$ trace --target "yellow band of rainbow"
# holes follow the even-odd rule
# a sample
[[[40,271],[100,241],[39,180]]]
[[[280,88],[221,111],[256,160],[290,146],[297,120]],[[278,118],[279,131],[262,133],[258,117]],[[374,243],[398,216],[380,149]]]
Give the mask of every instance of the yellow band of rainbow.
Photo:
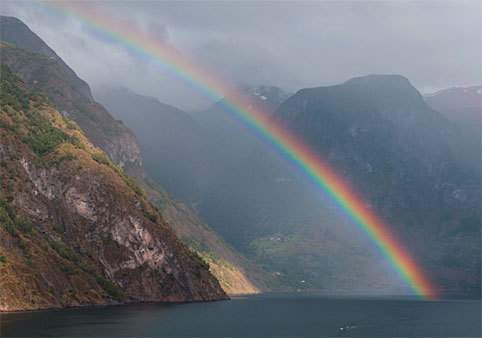
[[[429,282],[408,251],[401,246],[379,218],[367,207],[363,201],[321,157],[307,145],[303,143],[290,131],[265,113],[254,103],[247,100],[225,81],[221,81],[212,71],[208,71],[164,43],[157,41],[135,26],[110,17],[97,8],[84,2],[59,2],[40,2],[46,7],[79,20],[92,32],[102,38],[123,47],[129,52],[168,73],[211,100],[216,101],[225,98],[220,103],[226,111],[233,115],[272,146],[303,173],[315,187],[328,195],[347,216],[361,229],[388,260],[393,268],[415,294],[428,299],[437,299],[437,291]]]

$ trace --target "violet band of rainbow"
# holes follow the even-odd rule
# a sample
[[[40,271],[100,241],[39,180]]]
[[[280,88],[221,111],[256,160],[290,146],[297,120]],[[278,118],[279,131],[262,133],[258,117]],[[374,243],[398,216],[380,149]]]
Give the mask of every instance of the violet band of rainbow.
[[[414,294],[427,299],[437,299],[437,293],[408,250],[405,249],[389,231],[382,221],[370,208],[366,207],[366,202],[351,189],[337,173],[322,159],[321,155],[297,138],[295,134],[263,112],[255,103],[242,98],[228,82],[220,80],[219,76],[178,52],[168,45],[156,40],[138,28],[126,22],[113,18],[86,2],[59,2],[35,2],[46,8],[79,20],[93,34],[111,43],[119,45],[131,54],[153,65],[177,79],[203,96],[214,102],[224,98],[221,102],[223,108],[271,146],[302,173],[316,189],[327,195],[352,222],[362,230],[383,256],[387,258],[393,268],[400,277],[410,288]]]

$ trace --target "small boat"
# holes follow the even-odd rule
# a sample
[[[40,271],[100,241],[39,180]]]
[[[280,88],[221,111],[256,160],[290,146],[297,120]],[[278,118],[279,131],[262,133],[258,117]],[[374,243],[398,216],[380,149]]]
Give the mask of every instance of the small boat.
[[[339,331],[349,331],[358,327],[358,326],[351,325],[347,325],[343,327],[341,327],[340,326]]]

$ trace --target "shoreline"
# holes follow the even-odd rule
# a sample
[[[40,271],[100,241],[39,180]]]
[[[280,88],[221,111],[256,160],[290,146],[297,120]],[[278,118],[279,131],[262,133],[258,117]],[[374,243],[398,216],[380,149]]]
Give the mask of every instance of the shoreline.
[[[373,298],[386,297],[390,298],[395,297],[407,297],[411,298],[416,296],[408,294],[380,294],[356,292],[345,290],[331,291],[333,290],[316,290],[292,291],[272,291],[253,293],[245,293],[227,294],[228,298],[224,299],[203,300],[181,301],[131,301],[119,303],[111,302],[113,303],[96,304],[98,303],[91,304],[67,306],[50,307],[27,309],[0,310],[0,315],[5,314],[28,312],[40,312],[73,309],[95,308],[142,304],[173,304],[204,303],[222,301],[241,299],[248,296],[273,295],[306,294],[318,293],[324,296],[333,297],[354,297]],[[441,290],[441,300],[459,299],[476,300],[482,300],[481,294],[476,292],[472,292],[465,290]]]
[[[172,305],[177,304],[200,303],[216,302],[221,301],[227,301],[232,299],[229,294],[227,299],[223,299],[203,300],[181,301],[136,301],[117,303],[94,304],[76,305],[69,306],[49,307],[44,307],[29,309],[0,310],[0,316],[4,314],[8,314],[30,312],[39,312],[52,311],[74,309],[98,308],[109,307],[123,306],[127,305],[146,304],[170,304]]]

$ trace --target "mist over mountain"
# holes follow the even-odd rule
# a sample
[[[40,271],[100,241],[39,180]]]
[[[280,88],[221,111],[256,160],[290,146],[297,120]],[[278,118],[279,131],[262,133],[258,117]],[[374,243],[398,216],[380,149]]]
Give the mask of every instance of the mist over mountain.
[[[481,128],[482,106],[482,86],[473,86],[471,87],[456,87],[438,91],[434,93],[425,95],[424,98],[428,105],[435,110],[439,111],[451,121],[458,124],[467,130],[474,130],[480,134]]]
[[[61,67],[68,75],[67,77],[72,79],[75,82],[74,87],[79,89],[86,97],[92,100],[92,96],[89,88],[86,82],[78,78],[75,73],[49,46],[34,33],[20,20],[14,17],[1,16],[0,25],[0,34],[1,40],[12,44],[27,50],[40,53],[49,57],[57,61]]]
[[[256,140],[252,133],[240,124],[223,106],[223,99],[203,111],[197,112],[192,114],[209,136],[209,141],[214,152],[218,163],[223,166],[217,174],[221,175],[225,172],[231,170],[241,160],[248,154],[256,142]],[[260,85],[262,86],[251,87],[245,86],[240,89],[239,94],[243,99],[256,105],[262,113],[270,115],[291,95],[278,87]]]
[[[137,165],[142,165],[140,150],[134,135],[130,130],[114,119],[104,107],[93,100],[89,86],[74,73],[45,43],[22,22],[18,19],[2,16],[0,21],[2,29],[0,36],[2,40],[13,44],[2,49],[2,61],[15,71],[30,88],[46,95],[51,101],[54,107],[68,117],[76,121],[93,143],[107,153],[114,163],[124,166],[127,162]],[[37,52],[49,58],[33,58],[25,51]]]
[[[89,301],[113,301],[105,292],[120,290],[132,300],[196,300],[225,298],[224,292],[237,293],[276,290],[317,290],[403,293],[408,291],[383,255],[325,194],[321,193],[274,149],[225,110],[223,99],[203,109],[197,93],[176,92],[176,100],[184,107],[197,107],[188,112],[137,92],[162,93],[164,99],[172,89],[160,77],[155,89],[147,90],[142,78],[152,64],[127,69],[132,81],[118,81],[126,86],[96,86],[95,101],[89,86],[44,42],[19,19],[1,16],[1,60],[9,79],[1,83],[7,90],[2,103],[2,127],[6,133],[0,149],[10,170],[1,173],[12,182],[2,185],[2,217],[17,228],[2,227],[8,238],[1,243],[3,252],[12,243],[20,258],[17,262],[10,254],[7,259],[31,268],[23,239],[33,242],[23,222],[31,222],[34,233],[39,232],[47,244],[54,240],[64,244],[67,254],[57,246],[55,255],[47,249],[40,255],[43,261],[66,263],[61,279],[75,289],[78,285],[67,281],[76,265],[84,272],[81,280],[96,284],[95,289],[104,294],[90,294],[80,301],[74,296],[55,302],[44,289],[41,294],[44,304],[85,304]],[[310,147],[362,197],[365,206],[377,214],[440,290],[480,290],[481,174],[481,145],[480,141],[481,87],[456,87],[423,96],[404,75],[370,75],[355,77],[341,84],[301,89],[294,94],[278,87],[252,83],[284,83],[283,88],[299,88],[300,79],[277,81],[260,81],[266,65],[261,62],[241,73],[242,65],[233,73],[227,72],[230,83],[248,83],[238,89],[248,115],[254,104]],[[216,41],[190,47],[203,63],[216,60],[220,70],[244,57]],[[143,280],[137,280],[126,270],[115,276],[113,265],[120,264],[126,269],[135,265],[125,263],[134,256],[143,258],[149,268],[144,276],[152,292],[139,292]],[[129,232],[115,228],[120,223],[139,227],[167,239],[145,249],[146,236],[127,245]],[[174,248],[168,252],[183,258],[181,265],[144,254],[165,245]],[[67,176],[74,168],[98,168],[88,176],[74,176],[87,184],[79,187]],[[111,237],[127,250],[124,256],[103,260],[111,249],[108,242]],[[301,57],[297,60],[311,84],[319,70]],[[43,195],[42,219],[34,217],[34,197],[25,193],[31,190]],[[75,200],[57,184],[85,189],[86,196]],[[91,224],[87,236],[108,236],[102,241],[79,238],[79,224]],[[171,44],[167,27],[141,27],[159,35],[165,44]],[[104,182],[121,190],[108,190],[113,202],[94,189]],[[22,285],[26,277],[22,270],[6,265]],[[122,204],[126,203],[138,221],[127,220]],[[361,61],[355,74],[372,71]],[[26,187],[16,181],[12,169],[26,182],[30,179]],[[95,267],[86,271],[77,263],[87,261]],[[155,284],[168,278],[173,284],[165,288]],[[318,84],[335,82],[328,77],[318,76]],[[116,57],[132,61],[124,49]],[[92,217],[93,210],[103,210],[108,213]],[[36,101],[25,103],[19,92]],[[64,147],[76,153],[75,158],[63,152]],[[90,258],[84,246],[98,254]],[[44,129],[48,131],[45,137],[35,132]],[[42,103],[49,113],[39,112]],[[54,175],[66,178],[55,183]],[[83,142],[72,141],[73,133]],[[91,58],[89,64],[103,66]],[[164,262],[170,269],[158,269]],[[85,207],[92,212],[84,218]],[[164,231],[150,229],[159,225]]]
[[[476,287],[480,280],[480,270],[476,266],[475,252],[480,249],[480,141],[466,138],[464,130],[447,121],[441,114],[427,107],[418,91],[404,77],[374,75],[350,80],[339,86],[302,90],[286,102],[276,113],[276,117],[316,149],[359,191],[385,220],[388,225],[427,266],[439,283],[448,288],[469,284]],[[463,267],[466,263],[474,274],[465,275]],[[457,259],[446,253],[458,251]],[[462,269],[453,271],[456,263]]]
[[[34,1],[0,0],[0,336],[17,337],[69,336],[275,337],[481,337],[482,250],[482,1],[415,1],[137,1],[105,0]]]
[[[155,98],[142,96],[124,88],[105,88],[96,90],[95,96],[114,116],[135,132],[141,147],[146,170],[172,194],[181,197],[194,208],[202,200],[202,196],[224,181],[223,177],[237,166],[250,152],[256,141],[251,132],[246,129],[223,109],[220,102],[214,104],[208,109],[190,114],[172,106],[161,103]],[[243,87],[241,93],[247,100],[253,100],[268,114],[272,114],[289,95],[277,87],[260,86],[258,87]]]
[[[442,288],[476,288],[480,280],[478,253],[480,246],[480,143],[469,137],[459,126],[428,106],[421,95],[406,78],[398,75],[371,75],[350,80],[340,85],[301,90],[291,97],[275,89],[271,107],[265,109],[320,153],[323,158],[346,178],[348,184],[356,189],[430,272]],[[151,173],[167,186],[178,173],[175,188],[201,218],[207,221],[226,241],[263,266],[287,288],[314,289],[394,289],[397,283],[382,260],[368,243],[353,235],[352,225],[344,219],[330,201],[314,192],[312,187],[302,180],[297,172],[262,142],[257,142],[251,133],[239,125],[217,104],[206,111],[193,113],[194,121],[188,114],[149,98],[118,90],[98,98],[138,134],[145,158],[152,157]],[[176,162],[169,163],[169,174],[159,170],[163,158],[159,149],[182,158],[186,153],[192,162],[200,153],[204,163],[187,171]],[[259,89],[244,91],[255,102],[269,101]],[[199,181],[194,193],[192,182]],[[447,252],[459,252],[455,258]],[[185,137],[178,138],[174,130]]]
[[[162,104],[156,98],[142,96],[124,88],[98,90],[95,94],[96,98],[118,119],[135,132],[143,153],[144,166],[148,172],[174,196],[185,197],[197,194],[201,188],[203,175],[206,171],[207,159],[210,150],[206,148],[206,138],[202,129],[196,121],[187,113],[170,105]]]
[[[288,1],[272,3],[260,1],[194,2],[188,6],[162,1],[143,2],[141,6],[128,1],[105,1],[91,0],[90,4],[96,12],[117,18],[162,44],[174,47],[181,54],[192,58],[202,69],[216,73],[231,84],[274,85],[291,92],[304,88],[337,84],[350,78],[372,73],[391,73],[404,74],[423,94],[454,86],[467,86],[481,83],[480,15],[481,7],[478,1],[449,2],[445,1],[402,2],[394,1],[383,3],[364,1],[325,2],[321,1],[299,3]],[[88,25],[50,10],[48,6],[38,6],[27,1],[3,0],[1,10],[3,15],[14,16],[24,21],[45,41],[85,80],[93,87],[105,84],[111,86],[123,86],[143,95],[157,97],[161,102],[170,104],[187,111],[204,109],[211,104],[194,90],[128,52],[123,46],[90,31]]]
[[[320,153],[324,159],[346,178],[348,184],[356,189],[422,263],[442,288],[479,287],[480,273],[478,252],[480,248],[480,143],[466,137],[464,130],[427,106],[423,98],[405,77],[394,75],[371,75],[350,80],[341,85],[301,90],[283,103],[274,116]],[[270,150],[258,144],[246,160],[241,164],[198,205],[199,213],[214,229],[235,246],[276,271],[305,280],[304,285],[318,288],[340,286],[331,276],[339,276],[366,263],[367,270],[376,271],[359,257],[375,260],[366,244],[354,239],[350,229],[326,200],[320,200],[295,171]],[[368,277],[345,277],[344,282],[360,286]],[[344,256],[332,249],[333,243],[343,248]],[[449,252],[458,252],[455,257]]]
[[[52,128],[53,134],[35,135],[39,147],[48,146],[57,129],[42,120],[61,116],[69,129],[75,129],[86,134],[85,144],[76,146],[89,148],[86,155],[94,161],[113,168],[115,174],[102,177],[103,170],[91,172],[81,188],[88,191],[81,201],[72,201],[60,192],[47,196],[58,200],[56,205],[47,200],[37,212],[67,215],[73,222],[54,216],[42,216],[44,226],[54,227],[54,231],[39,228],[39,218],[32,217],[32,209],[25,205],[31,196],[22,193],[9,181],[2,182],[1,212],[8,210],[8,219],[1,218],[2,228],[8,232],[0,243],[3,263],[12,278],[2,281],[2,288],[12,291],[1,299],[1,309],[8,310],[71,306],[82,306],[95,303],[111,303],[129,301],[166,301],[223,299],[227,297],[221,289],[231,293],[254,293],[271,288],[265,284],[270,278],[257,266],[233,250],[179,200],[173,198],[144,172],[140,149],[134,134],[119,121],[114,119],[104,107],[92,99],[89,86],[82,80],[40,39],[21,20],[2,16],[0,22],[3,28],[1,38],[11,43],[1,42],[2,66],[8,64],[7,71],[19,74],[22,87],[29,88],[25,93],[40,93],[46,96],[51,104],[60,111],[50,112],[45,116],[32,116],[15,103],[26,99],[13,95],[18,91],[2,93],[2,127],[16,131],[9,123],[11,118],[18,122],[25,113],[28,117],[24,122],[28,128]],[[154,279],[143,276],[144,290],[139,290],[140,282],[125,277],[129,268],[122,272],[124,279],[111,275],[117,268],[110,265],[121,264],[131,253],[151,265],[164,264],[162,260],[143,257],[145,248],[128,245],[122,257],[98,258],[78,247],[97,246],[101,255],[111,255],[112,248],[106,244],[109,240],[109,231],[115,231],[111,223],[114,218],[129,228],[132,224],[126,222],[116,205],[105,205],[104,200],[96,200],[96,189],[101,179],[108,185],[120,185],[116,174],[120,176],[128,187],[141,196],[141,203],[151,202],[162,209],[163,216],[156,216],[159,212],[153,204],[142,205],[142,211],[131,209],[131,214],[139,212],[152,221],[159,223],[165,228],[162,242],[149,243],[151,234],[156,241],[161,232],[150,229],[148,223],[138,224],[146,236],[142,239],[150,250],[157,250],[159,246],[170,246],[170,254],[183,262],[176,261],[169,270],[178,276],[164,275],[165,269]],[[38,266],[33,269],[47,281],[45,290],[32,289],[24,283],[28,277],[22,267],[26,264],[31,268],[32,260],[37,261],[65,264],[65,259],[74,261],[64,266],[62,272]],[[40,251],[37,256],[31,258],[30,232],[34,235],[40,230],[46,241],[54,237],[56,254]],[[63,234],[78,231],[78,223],[93,223],[90,229],[92,237],[100,231],[104,233],[103,246],[97,242]],[[64,176],[63,186],[69,185],[69,164],[64,166],[64,159],[72,160],[78,157],[54,152],[56,170],[53,175]],[[20,152],[34,161],[31,170],[40,165],[49,167],[53,164],[33,154],[26,147],[8,150],[10,159],[18,159]],[[82,203],[87,203],[94,213],[109,209],[110,218],[88,217],[77,215],[75,208],[84,208]],[[76,296],[81,284],[87,282],[93,285],[93,292],[80,298]],[[18,237],[18,230],[11,227],[17,227],[17,219],[29,223],[29,232]],[[80,283],[70,283],[62,278],[78,273],[78,266],[87,273],[79,276]],[[25,136],[11,134],[7,132],[0,148],[9,147],[9,142],[19,137],[24,140]],[[25,173],[13,162],[1,162],[9,167],[11,179],[13,169],[22,178]],[[93,162],[73,161],[78,170],[91,166]],[[118,192],[106,189],[106,193],[120,202],[123,198]],[[125,229],[115,234],[117,242],[128,235],[129,229]],[[13,83],[2,82],[2,89],[12,90]],[[50,176],[42,178],[55,189],[53,180]],[[38,292],[37,300],[33,302],[28,292]],[[203,280],[200,284],[192,278],[192,273]],[[10,80],[2,67],[2,80]],[[99,150],[94,145],[101,147],[115,164]],[[24,248],[24,239],[29,243],[27,251],[18,250]],[[126,244],[115,244],[119,253]],[[144,271],[149,274],[160,273],[148,268]],[[184,247],[172,232],[191,248]],[[37,173],[26,172],[35,181]],[[11,254],[6,254],[6,247],[13,248]],[[56,149],[58,143],[53,145],[49,152]],[[68,286],[70,294],[63,296]],[[56,287],[60,297],[54,296]],[[28,293],[20,296],[21,289]],[[40,189],[44,189],[37,186],[28,189]],[[191,249],[201,256],[193,255]],[[84,265],[94,263],[97,267]],[[21,238],[17,244],[14,238]],[[11,196],[12,188],[16,197]],[[9,110],[12,105],[16,111]],[[22,48],[11,42],[19,43]],[[135,179],[139,186],[127,174]],[[181,258],[185,255],[192,258]],[[216,276],[217,280],[207,270]]]

